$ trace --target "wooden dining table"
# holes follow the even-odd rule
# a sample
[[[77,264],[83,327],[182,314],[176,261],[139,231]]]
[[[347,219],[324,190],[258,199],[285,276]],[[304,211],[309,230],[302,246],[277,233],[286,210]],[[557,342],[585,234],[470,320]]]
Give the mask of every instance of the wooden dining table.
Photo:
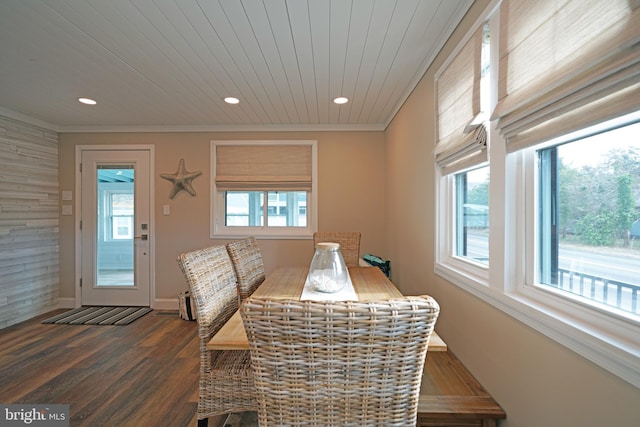
[[[288,267],[277,269],[268,275],[264,282],[253,293],[253,297],[277,299],[301,299],[308,272],[308,267]],[[359,301],[385,300],[386,299],[402,297],[402,294],[378,267],[349,267],[349,273],[352,284]],[[239,311],[238,310],[211,339],[207,345],[208,350],[249,350],[249,344]],[[447,345],[434,331],[430,338],[428,351],[447,351]]]

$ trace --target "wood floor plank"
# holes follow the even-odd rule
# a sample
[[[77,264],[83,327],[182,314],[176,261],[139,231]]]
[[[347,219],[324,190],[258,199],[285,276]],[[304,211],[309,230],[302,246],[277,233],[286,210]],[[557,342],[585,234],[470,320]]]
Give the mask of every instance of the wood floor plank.
[[[125,326],[71,325],[43,325],[41,321],[58,313],[51,312],[25,322],[0,330],[0,403],[59,403],[70,404],[71,426],[195,426],[198,395],[199,353],[196,322],[182,320],[176,315],[159,315],[156,310]],[[212,427],[223,426],[226,415],[209,419]]]

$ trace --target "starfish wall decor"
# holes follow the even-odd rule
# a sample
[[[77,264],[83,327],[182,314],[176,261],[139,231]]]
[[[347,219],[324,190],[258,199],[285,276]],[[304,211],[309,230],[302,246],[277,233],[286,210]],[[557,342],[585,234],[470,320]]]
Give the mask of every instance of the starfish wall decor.
[[[202,171],[187,172],[184,159],[180,159],[178,169],[175,174],[160,174],[161,177],[173,183],[173,188],[169,196],[171,200],[182,190],[186,191],[194,197],[196,193],[192,186],[192,181],[197,177],[201,175]]]

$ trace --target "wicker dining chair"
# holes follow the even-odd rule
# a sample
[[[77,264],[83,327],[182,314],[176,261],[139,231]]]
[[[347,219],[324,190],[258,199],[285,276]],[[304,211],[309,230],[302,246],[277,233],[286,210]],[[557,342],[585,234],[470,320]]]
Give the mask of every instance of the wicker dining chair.
[[[342,232],[318,231],[313,234],[314,248],[317,243],[324,242],[334,242],[340,244],[340,250],[347,266],[359,266],[360,241],[361,237],[361,232]]]
[[[428,343],[439,313],[438,303],[428,295],[369,302],[331,302],[261,299],[254,297],[247,299],[240,308],[250,347],[258,405],[258,418],[260,427],[279,426],[411,426],[416,424],[419,394]]]
[[[251,295],[265,279],[265,272],[261,253],[256,241],[255,237],[252,236],[247,238],[228,243],[226,247],[233,264],[237,279],[238,293],[241,302]]]
[[[200,355],[199,399],[197,412],[198,426],[208,425],[208,417],[227,413],[257,410],[257,405],[249,352],[240,350],[218,351],[208,350],[206,346],[210,339],[238,309],[238,303],[236,279],[231,260],[224,245],[220,245],[181,254],[177,261],[188,283],[196,306]]]

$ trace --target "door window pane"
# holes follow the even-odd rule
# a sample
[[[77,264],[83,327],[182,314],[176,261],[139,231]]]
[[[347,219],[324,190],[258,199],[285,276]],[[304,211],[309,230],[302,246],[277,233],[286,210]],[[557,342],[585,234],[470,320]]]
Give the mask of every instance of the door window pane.
[[[100,165],[97,170],[97,189],[98,195],[97,224],[99,224],[96,257],[96,285],[100,287],[115,286],[134,286],[134,168],[122,165]]]

